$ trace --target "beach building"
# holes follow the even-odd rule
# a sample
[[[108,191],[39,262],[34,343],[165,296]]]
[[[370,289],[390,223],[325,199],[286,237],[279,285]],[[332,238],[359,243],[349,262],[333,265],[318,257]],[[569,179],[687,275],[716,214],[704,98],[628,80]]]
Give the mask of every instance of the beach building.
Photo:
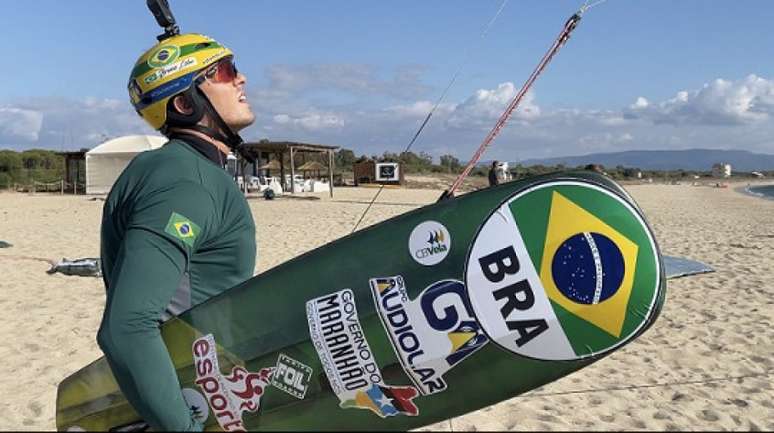
[[[722,163],[717,163],[713,165],[712,170],[712,177],[721,177],[726,178],[730,177],[732,173],[732,169],[731,164],[720,162]]]
[[[86,186],[86,194],[107,194],[118,177],[134,157],[139,153],[161,147],[168,139],[162,136],[144,135],[131,135],[111,139],[88,151],[85,156]]]
[[[397,186],[405,184],[405,179],[401,164],[397,162],[377,162],[369,159],[363,161],[355,162],[353,166],[354,180],[355,187],[361,184],[370,184],[393,185]]]

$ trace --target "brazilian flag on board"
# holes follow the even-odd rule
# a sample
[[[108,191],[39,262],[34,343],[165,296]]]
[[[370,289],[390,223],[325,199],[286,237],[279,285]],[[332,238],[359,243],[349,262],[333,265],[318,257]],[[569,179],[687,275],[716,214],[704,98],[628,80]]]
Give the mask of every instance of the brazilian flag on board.
[[[568,342],[578,358],[595,355],[612,349],[632,339],[641,328],[651,321],[658,308],[656,304],[659,296],[659,261],[655,244],[644,222],[632,205],[622,198],[603,188],[569,182],[548,184],[531,190],[508,203],[525,246],[558,321]]]

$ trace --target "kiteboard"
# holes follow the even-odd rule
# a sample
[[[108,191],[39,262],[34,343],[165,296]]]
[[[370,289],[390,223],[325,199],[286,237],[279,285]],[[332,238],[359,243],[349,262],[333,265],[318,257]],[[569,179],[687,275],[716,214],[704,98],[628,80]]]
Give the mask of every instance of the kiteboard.
[[[161,331],[176,369],[184,397],[207,430],[406,430],[451,418],[500,402],[561,378],[611,354],[636,338],[654,323],[664,302],[666,283],[662,258],[655,238],[638,206],[624,190],[607,178],[592,172],[560,173],[511,182],[426,206],[367,228],[281,264],[166,322]],[[103,357],[62,381],[57,392],[56,423],[58,430],[142,430],[148,427],[123,397]]]

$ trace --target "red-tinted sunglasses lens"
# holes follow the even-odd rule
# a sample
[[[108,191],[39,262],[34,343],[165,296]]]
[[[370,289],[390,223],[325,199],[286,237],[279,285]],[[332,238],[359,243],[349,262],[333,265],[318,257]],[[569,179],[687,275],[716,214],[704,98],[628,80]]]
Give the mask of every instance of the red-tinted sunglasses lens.
[[[232,59],[230,58],[225,58],[217,63],[214,69],[210,70],[205,76],[212,81],[219,83],[225,83],[234,81],[237,77],[238,71]]]

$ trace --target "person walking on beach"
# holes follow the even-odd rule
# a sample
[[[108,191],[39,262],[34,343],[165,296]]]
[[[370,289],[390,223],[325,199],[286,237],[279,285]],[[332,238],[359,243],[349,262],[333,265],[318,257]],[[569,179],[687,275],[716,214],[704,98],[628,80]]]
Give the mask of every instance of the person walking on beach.
[[[491,187],[499,184],[499,180],[497,176],[497,170],[499,165],[499,161],[495,160],[496,161],[493,161],[492,165],[488,173],[489,186]]]
[[[131,73],[128,88],[132,104],[140,116],[170,140],[161,148],[141,153],[130,163],[113,186],[104,204],[101,229],[101,253],[107,299],[97,340],[124,395],[139,414],[153,429],[170,431],[201,430],[204,426],[195,419],[182,394],[172,361],[159,331],[162,322],[252,277],[256,258],[255,226],[248,204],[234,181],[224,169],[228,152],[237,151],[242,142],[237,132],[252,124],[255,118],[245,94],[246,77],[237,71],[232,51],[210,38],[199,34],[165,34],[166,38],[143,54],[136,63]]]

